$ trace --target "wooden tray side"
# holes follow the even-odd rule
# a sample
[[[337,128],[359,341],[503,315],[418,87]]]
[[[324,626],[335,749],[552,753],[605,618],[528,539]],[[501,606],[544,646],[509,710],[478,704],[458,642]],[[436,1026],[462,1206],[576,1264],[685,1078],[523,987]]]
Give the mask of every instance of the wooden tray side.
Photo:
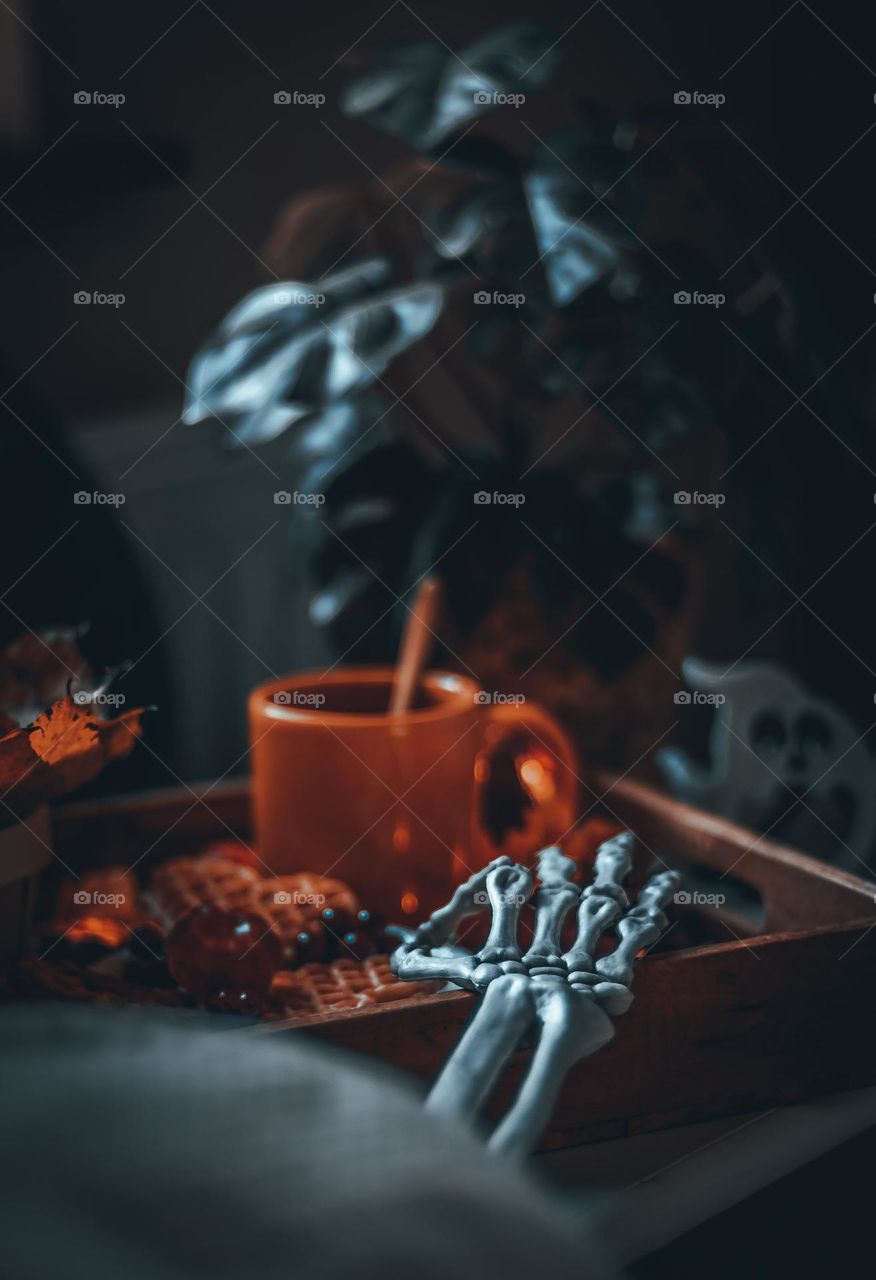
[[[647,848],[673,852],[713,870],[735,876],[754,887],[762,897],[766,913],[766,933],[818,927],[826,922],[841,923],[867,918],[876,919],[876,886],[844,871],[752,833],[727,820],[676,802],[670,797],[638,783],[602,774],[597,780],[600,792],[610,792],[612,808],[623,822],[628,823]],[[818,891],[813,893],[813,883],[817,881]]]
[[[148,855],[150,861],[159,862],[169,857],[194,851],[208,841],[237,838],[247,842],[251,834],[250,794],[248,780],[241,779],[217,784],[194,783],[187,789],[177,787],[104,799],[60,805],[52,810],[55,847],[74,870],[122,862],[129,865]]]
[[[645,957],[638,966],[635,1005],[618,1023],[616,1039],[597,1055],[578,1064],[566,1081],[545,1146],[569,1145],[773,1106],[876,1082],[876,1014],[871,994],[876,963],[876,910],[872,885],[631,781],[601,777],[599,789],[610,794],[611,809],[650,846],[753,884],[764,898],[769,934]],[[145,855],[157,860],[236,833],[245,839],[249,830],[248,789],[244,781],[61,808],[56,815],[55,838],[58,851],[72,867],[132,861]],[[341,1049],[370,1056],[427,1081],[433,1080],[475,1006],[472,995],[453,993],[311,1018],[304,1024],[266,1023],[235,1034],[306,1034]],[[514,1059],[495,1093],[494,1110],[506,1108],[526,1063],[525,1051]]]
[[[876,931],[860,924],[761,938],[751,944],[736,942],[646,958],[637,979],[636,998],[630,1013],[616,1022],[616,1039],[598,1054],[577,1064],[566,1081],[544,1147],[564,1146],[785,1104],[817,1094],[859,1087],[876,1082],[876,1016],[870,996],[876,956]],[[474,996],[457,993],[420,998],[413,1003],[314,1018],[307,1026],[271,1022],[244,1034],[307,1034],[340,1049],[364,1054],[427,1081],[433,1080],[475,1008]],[[527,1062],[525,1050],[516,1056],[498,1086],[489,1111],[498,1115],[508,1106]]]

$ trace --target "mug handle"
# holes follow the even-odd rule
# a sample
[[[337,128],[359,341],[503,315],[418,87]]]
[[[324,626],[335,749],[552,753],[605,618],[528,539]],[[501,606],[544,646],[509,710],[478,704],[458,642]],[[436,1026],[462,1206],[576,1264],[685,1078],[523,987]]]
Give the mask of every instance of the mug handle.
[[[472,826],[472,853],[480,866],[502,853],[520,861],[529,862],[536,851],[567,833],[580,814],[580,798],[578,754],[566,732],[552,715],[537,704],[528,702],[524,704],[503,703],[484,705],[484,744],[476,760]],[[491,762],[499,748],[518,735],[532,753],[518,772],[518,781],[533,803],[523,829],[511,829],[498,845],[484,828],[481,817],[491,784]],[[527,767],[531,772],[530,778],[525,777]]]

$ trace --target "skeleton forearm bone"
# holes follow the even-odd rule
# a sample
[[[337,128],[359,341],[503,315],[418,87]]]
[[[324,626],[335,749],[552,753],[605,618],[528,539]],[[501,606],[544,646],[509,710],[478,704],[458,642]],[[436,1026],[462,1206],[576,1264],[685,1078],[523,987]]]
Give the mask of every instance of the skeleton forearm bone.
[[[541,983],[534,981],[530,984],[536,988],[536,1018],[539,1034],[531,1065],[523,1080],[513,1104],[490,1138],[490,1149],[512,1155],[522,1155],[532,1149],[549,1121],[561,1083],[575,1062],[599,1049],[614,1037],[614,1029],[611,1020],[595,1001],[584,998],[559,979],[547,979]]]
[[[503,974],[487,986],[483,1001],[434,1085],[427,1102],[427,1109],[439,1113],[459,1115],[462,1119],[471,1119],[486,1098],[504,1065],[533,1019],[534,1011],[530,980],[521,974]]]

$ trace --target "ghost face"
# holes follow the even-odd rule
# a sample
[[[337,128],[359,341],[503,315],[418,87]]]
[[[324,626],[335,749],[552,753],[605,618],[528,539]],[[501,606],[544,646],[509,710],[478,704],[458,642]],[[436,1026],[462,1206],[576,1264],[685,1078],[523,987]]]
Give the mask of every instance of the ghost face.
[[[770,664],[742,662],[726,673],[719,666],[688,659],[684,674],[693,688],[724,696],[716,713],[710,738],[711,768],[668,771],[670,785],[676,793],[784,842],[859,872],[873,859],[874,825],[876,821],[876,767],[856,728],[840,710],[808,694],[789,674]]]
[[[855,736],[838,713],[823,714],[817,704],[802,702],[789,712],[767,707],[751,717],[749,745],[775,780],[774,794],[766,811],[761,816],[765,829],[775,823],[780,833],[789,826],[811,828],[812,836],[806,844],[825,852],[834,845],[850,844],[856,833],[856,821],[859,805],[855,783],[840,759],[844,752],[854,751]]]

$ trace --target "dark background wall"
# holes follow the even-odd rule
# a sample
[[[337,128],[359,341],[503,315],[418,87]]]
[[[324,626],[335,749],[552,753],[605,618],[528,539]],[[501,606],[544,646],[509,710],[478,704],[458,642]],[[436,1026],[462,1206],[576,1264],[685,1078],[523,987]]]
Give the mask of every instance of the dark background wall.
[[[44,247],[11,217],[4,227],[9,290],[38,301],[24,327],[14,307],[5,308],[1,335],[7,360],[23,369],[73,321],[71,276],[48,250],[70,265],[86,287],[125,291],[124,321],[180,376],[196,343],[232,300],[264,276],[258,254],[282,203],[307,188],[331,182],[364,180],[400,155],[400,146],[340,114],[336,97],[348,72],[335,61],[353,45],[369,48],[436,34],[457,47],[498,23],[535,16],[562,33],[565,84],[625,110],[655,102],[670,106],[673,90],[685,85],[728,95],[722,115],[797,193],[813,182],[853,139],[855,118],[868,124],[876,78],[800,3],[728,71],[729,66],[789,7],[785,4],[622,3],[541,3],[465,3],[302,4],[168,3],[123,6],[91,1],[73,6],[37,2],[29,20],[66,66],[25,33],[21,52],[35,62],[34,158],[74,123],[74,130],[16,187],[8,202],[46,242]],[[54,395],[64,411],[128,404],[136,397],[177,393],[171,373],[110,315],[76,329],[47,360],[42,379],[59,378]],[[848,166],[840,166],[812,199],[852,247],[867,224],[859,178],[873,145],[867,141]],[[720,143],[748,184],[766,226],[793,197],[730,137]],[[824,15],[848,46],[866,60],[872,49],[872,21],[864,7],[846,4]],[[73,110],[72,93],[82,87],[126,94],[125,106]],[[283,87],[326,94],[323,108],[276,109],[272,93]],[[78,151],[101,141],[107,148],[104,165],[77,175]],[[824,229],[809,238],[808,258],[843,252]],[[179,182],[144,150],[134,133],[166,156]],[[216,184],[206,197],[210,212],[194,198]],[[787,224],[780,239],[793,243]]]
[[[842,555],[843,563],[806,598],[818,619],[801,606],[755,650],[788,660],[809,683],[842,701],[862,730],[870,723],[876,681],[867,595],[872,562],[866,537],[875,486],[869,437],[876,253],[872,241],[876,47],[872,10],[852,4],[674,3],[522,3],[235,4],[220,0],[121,6],[92,0],[74,6],[37,1],[4,18],[8,139],[2,149],[0,361],[5,369],[4,453],[11,477],[3,525],[10,593],[3,631],[90,614],[107,658],[145,654],[131,678],[132,696],[165,704],[154,738],[160,754],[186,775],[222,771],[243,747],[242,692],[269,671],[320,659],[321,648],[301,605],[301,575],[284,530],[271,527],[274,475],[252,456],[217,463],[203,433],[177,424],[182,380],[192,350],[233,301],[265,278],[262,248],[285,201],[323,183],[368,181],[403,154],[401,146],[340,114],[337,95],[346,73],[336,62],[349,50],[436,35],[457,47],[498,23],[532,15],[556,28],[564,55],[563,86],[570,99],[582,91],[624,111],[655,103],[670,113],[679,87],[727,94],[719,117],[702,121],[711,181],[745,245],[765,232],[764,248],[804,283],[822,371],[839,362],[820,390],[819,422],[799,404],[739,466],[769,478],[792,551],[789,589],[767,577],[750,615],[728,618],[718,605],[703,614],[701,648],[739,652]],[[125,528],[96,511],[66,536],[71,491],[90,476],[126,490]],[[793,395],[764,371],[765,399],[749,406],[765,430]],[[324,106],[276,107],[272,95],[280,88],[326,94]],[[81,288],[125,295],[121,307],[77,307],[72,295]],[[125,94],[124,106],[74,105],[73,93],[80,90]],[[197,604],[180,624],[175,619],[223,573],[211,602],[221,622]],[[541,107],[534,99],[526,118],[538,130]],[[258,539],[258,548],[237,568],[229,565]]]

